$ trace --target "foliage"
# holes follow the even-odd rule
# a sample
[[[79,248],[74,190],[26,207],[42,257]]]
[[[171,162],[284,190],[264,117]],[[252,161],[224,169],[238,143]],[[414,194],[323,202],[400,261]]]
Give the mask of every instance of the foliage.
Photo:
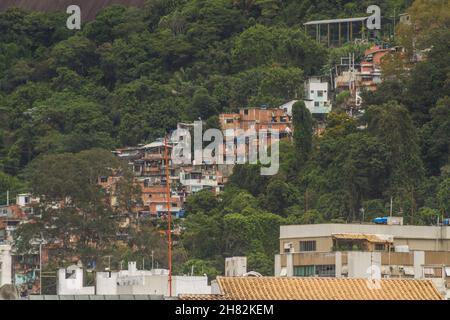
[[[54,260],[65,262],[76,262],[78,258],[85,264],[92,264],[104,253],[108,251],[116,234],[117,220],[121,214],[128,214],[126,205],[118,200],[118,206],[112,207],[109,202],[109,196],[103,188],[97,183],[100,176],[111,176],[113,167],[117,170],[127,170],[122,168],[119,160],[108,151],[99,149],[92,149],[75,154],[65,153],[39,157],[31,163],[27,171],[28,178],[33,194],[40,197],[40,203],[34,208],[36,217],[18,228],[17,245],[19,252],[29,252],[32,248],[34,239],[44,238],[48,243],[56,247]],[[138,196],[137,189],[135,194],[126,197],[126,202],[132,201]],[[132,183],[130,176],[124,175],[122,179],[129,179],[128,184]]]
[[[167,261],[164,221],[153,224],[127,215],[138,202],[137,190],[126,170],[118,186],[118,207],[107,206],[108,194],[97,185],[98,175],[109,175],[112,167],[125,170],[107,150],[150,142],[176,127],[179,121],[205,120],[208,128],[217,127],[219,112],[236,112],[238,108],[253,106],[277,107],[286,101],[302,99],[303,82],[308,76],[326,73],[340,57],[355,51],[357,61],[367,45],[350,45],[336,49],[326,49],[307,36],[302,28],[304,22],[311,20],[365,15],[365,9],[373,1],[221,0],[148,0],[141,10],[117,5],[106,8],[79,31],[69,31],[65,26],[65,14],[26,12],[13,8],[0,14],[0,202],[4,203],[7,189],[11,196],[30,189],[37,195],[44,195],[33,222],[19,225],[18,251],[33,250],[30,241],[41,236],[60,245],[57,257],[59,262],[68,263],[78,258],[103,268],[107,263],[103,255],[112,255],[110,263],[117,268],[124,262],[136,260],[148,267],[152,259],[162,267]],[[279,251],[278,235],[281,224],[365,221],[386,213],[392,195],[394,214],[407,216],[406,223],[433,224],[438,216],[448,217],[450,213],[449,97],[450,83],[448,0],[416,0],[409,10],[414,24],[399,26],[397,41],[405,47],[407,54],[392,54],[383,59],[383,81],[375,92],[363,92],[364,116],[358,120],[338,110],[349,98],[349,92],[341,93],[334,104],[338,113],[330,113],[326,118],[326,129],[320,137],[313,134],[314,121],[302,101],[293,105],[294,136],[280,144],[280,172],[274,177],[260,176],[260,165],[237,165],[221,195],[203,191],[189,197],[186,203],[186,220],[176,221],[182,236],[175,236],[174,266],[179,273],[207,274],[211,278],[223,271],[224,257],[247,254],[249,269],[271,276],[273,255]],[[412,1],[378,0],[385,17],[406,9]],[[418,48],[426,58],[418,62],[412,59]],[[129,217],[127,230],[118,230],[118,224]],[[119,231],[127,235],[125,240],[113,241]]]
[[[313,133],[312,122],[312,118],[310,112],[306,107],[304,101],[298,101],[293,105],[292,109],[294,132],[294,143],[296,150],[296,156],[298,163],[297,167],[299,168],[307,160],[312,148],[312,137]]]

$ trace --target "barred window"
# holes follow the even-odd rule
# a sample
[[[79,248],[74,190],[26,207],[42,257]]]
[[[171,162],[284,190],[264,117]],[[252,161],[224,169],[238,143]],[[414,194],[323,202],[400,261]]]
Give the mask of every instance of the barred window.
[[[322,277],[335,277],[336,274],[335,265],[316,265],[315,267],[317,276]]]
[[[307,265],[303,266],[295,266],[293,271],[293,275],[299,277],[311,277],[315,276],[322,277],[335,277],[336,273],[335,269],[335,265]]]
[[[316,251],[316,241],[300,241],[300,251]]]

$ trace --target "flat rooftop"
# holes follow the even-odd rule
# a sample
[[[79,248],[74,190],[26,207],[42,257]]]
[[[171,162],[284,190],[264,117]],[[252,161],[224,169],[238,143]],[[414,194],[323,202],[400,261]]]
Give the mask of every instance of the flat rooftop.
[[[366,224],[314,224],[312,225],[288,225],[280,226],[280,239],[282,239],[316,237],[329,237],[333,234],[346,233],[386,234],[391,235],[396,239],[435,239],[450,240],[450,226],[424,226],[402,225],[388,225]]]

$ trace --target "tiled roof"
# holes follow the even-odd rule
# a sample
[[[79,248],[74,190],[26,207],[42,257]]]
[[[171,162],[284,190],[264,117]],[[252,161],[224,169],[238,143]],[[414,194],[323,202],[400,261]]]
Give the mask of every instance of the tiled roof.
[[[380,280],[378,289],[375,285],[369,286],[366,279],[332,278],[268,277],[217,277],[219,287],[223,296],[222,299],[241,300],[442,300],[441,296],[430,280],[390,279],[384,279]]]

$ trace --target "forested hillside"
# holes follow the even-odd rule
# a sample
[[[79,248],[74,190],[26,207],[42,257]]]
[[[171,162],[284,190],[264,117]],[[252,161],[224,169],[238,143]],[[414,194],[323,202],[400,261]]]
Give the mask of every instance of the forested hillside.
[[[13,194],[31,188],[23,172],[36,158],[97,148],[110,149],[154,141],[181,121],[205,120],[212,126],[217,124],[217,114],[226,111],[236,111],[238,107],[267,105],[276,107],[285,102],[301,96],[305,77],[325,73],[336,58],[357,49],[350,46],[338,49],[324,48],[305,35],[301,25],[307,20],[365,15],[366,7],[375,1],[248,0],[147,0],[142,8],[111,6],[104,8],[93,21],[83,24],[82,31],[67,31],[65,14],[28,12],[13,8],[0,14],[0,201],[4,203],[6,190]],[[188,198],[187,217],[183,225],[185,232],[177,242],[177,267],[187,271],[193,263],[209,274],[215,274],[222,268],[224,256],[245,254],[249,256],[249,267],[265,274],[271,273],[273,255],[278,249],[278,225],[289,223],[304,223],[360,221],[386,214],[392,196],[395,214],[403,215],[408,223],[421,224],[435,223],[437,216],[450,216],[450,163],[449,152],[450,130],[450,41],[449,20],[448,0],[435,1],[435,8],[424,0],[417,0],[410,10],[419,27],[412,36],[410,30],[401,30],[393,45],[408,46],[414,34],[421,41],[416,44],[430,49],[427,60],[402,68],[404,61],[394,56],[386,67],[387,77],[378,91],[364,96],[365,115],[359,120],[340,112],[329,114],[325,134],[320,137],[313,136],[307,122],[295,122],[298,118],[309,119],[309,113],[296,118],[304,110],[298,104],[294,111],[294,126],[305,130],[296,130],[293,143],[285,142],[280,146],[281,170],[275,177],[260,177],[258,167],[239,165],[219,199],[205,191]],[[377,1],[386,17],[406,10],[413,2],[404,0]],[[138,253],[148,258],[148,250]],[[131,257],[130,253],[119,252],[124,256]]]

